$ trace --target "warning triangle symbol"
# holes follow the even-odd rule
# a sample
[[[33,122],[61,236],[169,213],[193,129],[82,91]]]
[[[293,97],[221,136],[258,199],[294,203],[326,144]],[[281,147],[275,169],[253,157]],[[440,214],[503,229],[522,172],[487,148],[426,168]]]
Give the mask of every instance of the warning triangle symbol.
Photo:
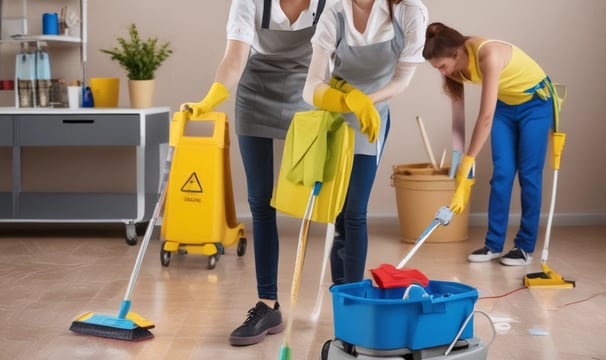
[[[189,177],[185,183],[181,188],[181,192],[200,193],[204,192],[203,191],[201,185],[197,176],[195,172],[189,176]]]

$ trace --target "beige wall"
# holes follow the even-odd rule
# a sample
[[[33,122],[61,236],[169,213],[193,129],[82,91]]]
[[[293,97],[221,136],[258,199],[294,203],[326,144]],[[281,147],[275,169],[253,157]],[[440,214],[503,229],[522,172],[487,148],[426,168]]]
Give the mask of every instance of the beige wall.
[[[522,0],[500,1],[472,0],[425,0],[432,21],[442,21],[467,34],[498,38],[515,43],[536,59],[556,82],[567,83],[569,93],[562,115],[561,130],[568,134],[559,177],[555,224],[606,223],[606,191],[603,186],[606,124],[606,111],[601,103],[604,78],[603,61],[606,56],[606,25],[603,21],[606,5],[603,0],[585,0],[581,3],[562,0]],[[136,22],[143,36],[157,36],[171,42],[175,52],[157,73],[157,90],[154,103],[177,109],[180,103],[201,99],[212,80],[215,69],[223,54],[225,42],[225,23],[229,8],[229,0],[213,1],[104,0],[89,2],[88,77],[117,76],[121,78],[120,106],[128,106],[125,73],[98,49],[114,46],[116,36],[125,36],[128,23]],[[427,64],[421,64],[409,89],[392,101],[392,129],[372,194],[369,216],[396,216],[395,189],[389,185],[393,165],[428,161],[415,120],[416,115],[423,116],[435,157],[439,160],[444,147],[450,148],[450,104],[441,91],[439,74]],[[478,173],[471,206],[472,215],[476,222],[483,223],[486,211],[491,169],[490,150],[488,144],[478,158]],[[243,216],[249,214],[245,192],[245,181],[236,141],[232,142],[232,170],[238,213]],[[467,106],[468,124],[467,129],[470,134],[478,107],[479,88],[469,87]],[[548,167],[545,172],[544,213],[548,210],[553,171]],[[65,65],[52,64],[54,74],[73,71],[74,67],[68,60],[56,55]],[[519,213],[519,193],[515,190],[511,211],[514,217]],[[233,118],[233,97],[219,108]],[[30,0],[29,5],[48,8],[49,2]]]

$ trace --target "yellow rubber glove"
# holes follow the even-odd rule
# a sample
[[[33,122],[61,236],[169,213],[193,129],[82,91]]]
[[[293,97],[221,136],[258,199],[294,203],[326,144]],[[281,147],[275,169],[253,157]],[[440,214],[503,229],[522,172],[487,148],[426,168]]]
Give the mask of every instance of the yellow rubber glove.
[[[347,93],[356,88],[348,83],[347,81],[335,77],[331,77],[329,80],[329,84],[331,87],[336,89],[342,92]]]
[[[360,123],[360,131],[368,136],[368,140],[372,143],[376,141],[380,127],[380,117],[371,99],[366,94],[355,88],[346,93],[345,102],[352,112],[354,112]]]
[[[455,181],[457,188],[462,180],[470,177],[473,178],[475,174],[470,174],[475,160],[475,158],[468,155],[463,155],[460,161],[458,168],[456,172]]]
[[[313,101],[314,105],[321,109],[334,112],[349,112],[351,111],[345,102],[345,94],[338,90],[331,87],[321,86],[317,86],[314,92]]]
[[[464,178],[457,186],[454,194],[451,200],[449,207],[453,214],[459,214],[463,212],[467,205],[469,201],[472,186],[474,185],[475,181],[474,179]]]
[[[451,200],[451,204],[449,206],[450,210],[455,214],[460,214],[464,210],[468,203],[470,196],[472,186],[475,183],[473,169],[475,158],[468,155],[463,155],[456,173],[455,180],[456,187],[455,192]]]
[[[201,115],[212,111],[219,105],[227,99],[230,95],[228,89],[222,84],[218,82],[214,82],[211,86],[208,92],[203,100],[197,103],[186,103],[181,105],[181,110],[184,111],[188,110],[192,112],[192,117],[197,118],[201,117]]]

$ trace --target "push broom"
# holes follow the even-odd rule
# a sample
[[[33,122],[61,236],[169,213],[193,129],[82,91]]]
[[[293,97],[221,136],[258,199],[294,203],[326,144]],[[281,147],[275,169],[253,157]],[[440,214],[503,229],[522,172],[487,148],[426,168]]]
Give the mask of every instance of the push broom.
[[[554,130],[552,134],[553,156],[553,162],[554,170],[551,200],[546,229],[544,245],[541,258],[541,264],[542,272],[530,273],[524,277],[524,285],[529,288],[571,288],[575,287],[575,281],[566,280],[558,273],[552,270],[547,264],[547,260],[549,253],[549,247],[551,230],[556,198],[558,173],[561,155],[565,141],[565,133],[559,132],[559,110],[560,105],[557,93],[551,83],[548,83],[554,99],[555,104],[554,109],[554,117],[555,119]]]
[[[154,211],[146,229],[130,278],[126,293],[123,299],[117,316],[103,315],[89,312],[77,318],[70,326],[70,330],[76,333],[114,339],[130,341],[138,341],[154,337],[149,329],[153,328],[154,324],[135,313],[129,312],[131,304],[130,298],[134,288],[146,250],[150,240],[157,220],[160,216],[166,197],[168,177],[174,150],[185,119],[185,112],[177,112],[171,122],[169,148],[161,182],[159,198],[155,205]]]

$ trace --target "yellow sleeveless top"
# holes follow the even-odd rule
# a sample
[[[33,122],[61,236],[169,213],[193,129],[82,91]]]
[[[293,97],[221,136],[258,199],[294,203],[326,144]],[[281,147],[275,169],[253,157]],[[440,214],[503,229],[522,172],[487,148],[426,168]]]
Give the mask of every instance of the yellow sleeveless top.
[[[503,42],[512,46],[512,55],[510,61],[502,70],[499,81],[498,99],[509,105],[518,105],[530,100],[535,92],[540,91],[542,96],[550,93],[545,80],[547,76],[541,67],[530,57],[519,48],[512,44]],[[478,53],[481,47],[488,42],[500,40],[486,40],[479,42],[468,42],[466,45],[469,57],[469,62],[468,69],[471,76],[470,80],[463,77],[463,80],[478,84],[482,83],[482,75],[479,68]]]

